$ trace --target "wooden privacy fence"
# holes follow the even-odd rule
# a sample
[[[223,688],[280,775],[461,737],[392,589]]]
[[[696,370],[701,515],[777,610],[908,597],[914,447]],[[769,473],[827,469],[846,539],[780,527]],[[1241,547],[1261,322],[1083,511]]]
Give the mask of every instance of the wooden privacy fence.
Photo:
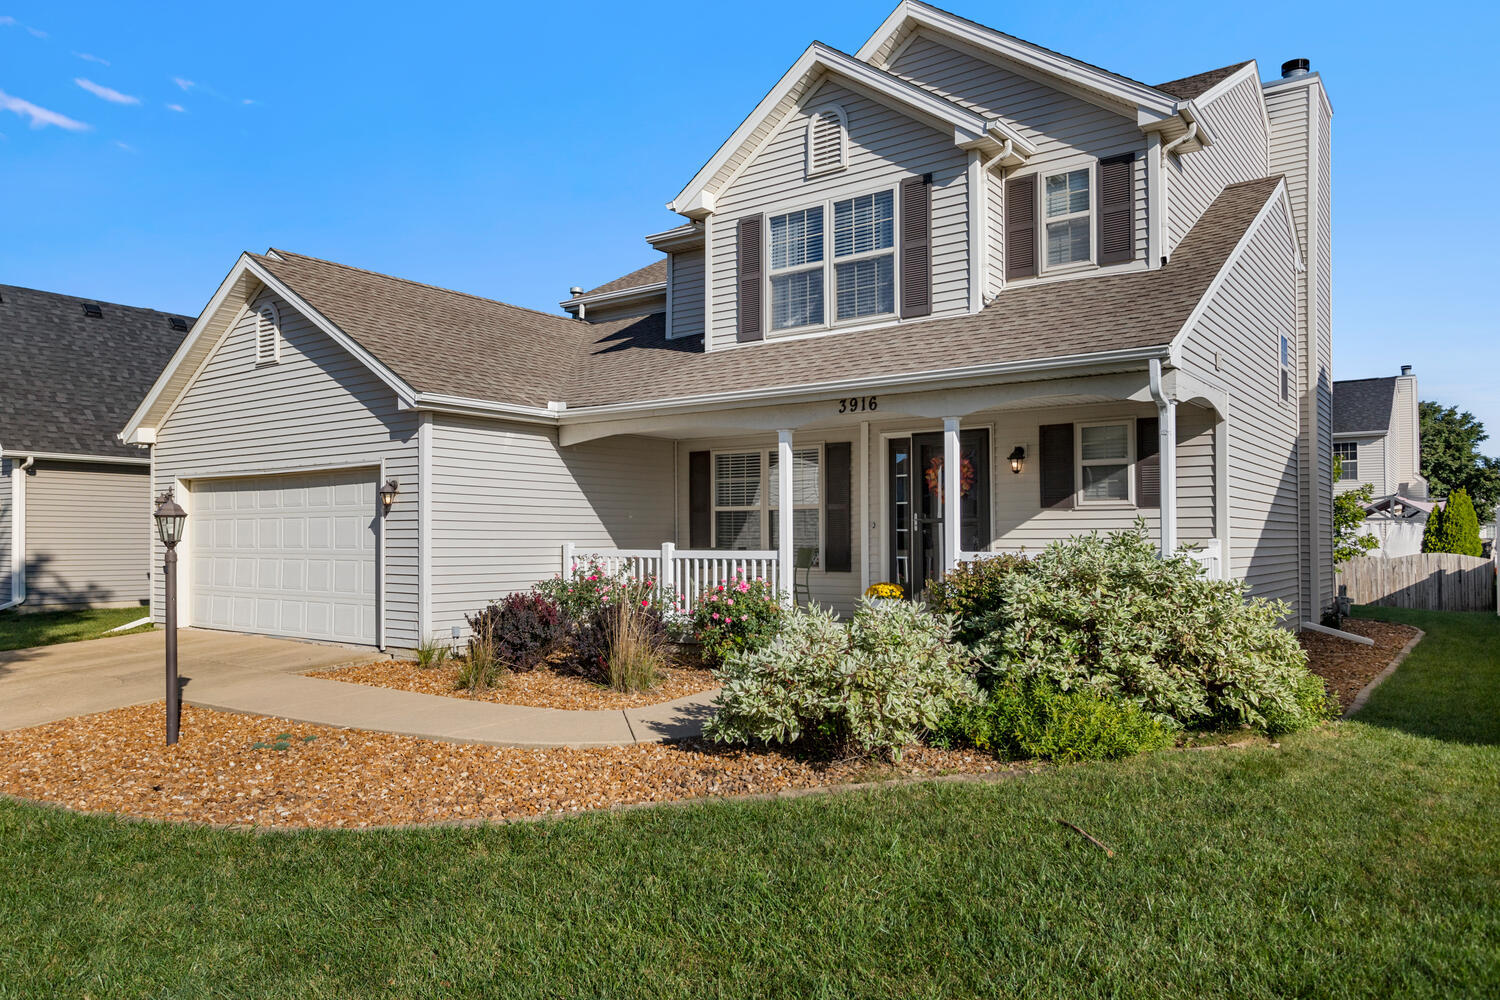
[[[1496,611],[1496,562],[1489,558],[1443,553],[1420,553],[1390,558],[1374,556],[1351,559],[1339,568],[1338,581],[1354,604],[1369,604],[1428,610],[1461,611]]]

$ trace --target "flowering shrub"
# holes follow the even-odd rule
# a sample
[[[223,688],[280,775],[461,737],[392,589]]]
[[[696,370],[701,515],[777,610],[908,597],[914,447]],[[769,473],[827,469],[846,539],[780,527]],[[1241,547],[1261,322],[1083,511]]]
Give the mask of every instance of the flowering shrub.
[[[1005,554],[967,562],[959,562],[940,579],[930,584],[927,593],[928,604],[936,613],[952,615],[956,618],[955,639],[970,646],[995,629],[1003,627],[1005,608],[1002,592],[1003,581],[1012,574],[1026,572],[1030,564],[1026,558],[1017,555]]]
[[[540,593],[512,593],[466,619],[475,638],[469,645],[472,651],[475,640],[486,642],[489,655],[502,666],[514,671],[528,671],[538,666],[568,633],[568,620],[554,601]]]
[[[691,625],[694,636],[701,644],[703,661],[710,666],[720,666],[733,651],[759,649],[774,638],[783,621],[784,609],[774,588],[761,578],[747,579],[737,572],[732,580],[717,585],[700,595],[693,612]]]
[[[1327,712],[1312,700],[1306,657],[1292,633],[1280,625],[1291,612],[1281,601],[1247,600],[1245,583],[1206,580],[1198,563],[1186,554],[1161,559],[1141,523],[1136,529],[1103,536],[1096,533],[1056,542],[1034,558],[1026,572],[1011,572],[997,581],[995,595],[1005,610],[1003,619],[978,647],[987,667],[982,679],[995,686],[1007,679],[1050,682],[1065,692],[1079,689],[1130,700],[1158,718],[1186,725],[1247,725],[1277,733],[1314,724]]]
[[[607,605],[625,600],[659,609],[654,576],[638,579],[622,574],[611,574],[598,560],[590,559],[576,564],[569,575],[556,577],[536,584],[533,590],[555,602],[569,621],[579,624],[590,621]]]
[[[905,596],[903,588],[899,584],[887,582],[879,582],[868,587],[864,594],[866,598],[889,599],[901,599]]]
[[[822,608],[788,612],[779,635],[763,648],[732,652],[717,675],[724,684],[716,700],[717,712],[705,731],[718,742],[795,742],[805,738],[898,756],[902,747],[917,740],[923,732],[936,726],[952,705],[970,703],[978,697],[970,654],[950,641],[951,622],[910,603],[881,607],[866,599],[847,628]]]

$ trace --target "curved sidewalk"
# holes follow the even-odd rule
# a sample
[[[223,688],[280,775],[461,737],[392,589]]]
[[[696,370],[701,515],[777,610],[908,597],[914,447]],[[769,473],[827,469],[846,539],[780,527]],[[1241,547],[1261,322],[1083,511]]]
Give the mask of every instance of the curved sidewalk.
[[[654,742],[697,735],[712,714],[711,703],[715,692],[703,692],[658,705],[625,710],[571,711],[511,705],[416,693],[321,678],[265,674],[235,678],[218,676],[185,686],[184,702],[195,706],[332,726],[390,733],[443,741],[529,748],[613,746]]]

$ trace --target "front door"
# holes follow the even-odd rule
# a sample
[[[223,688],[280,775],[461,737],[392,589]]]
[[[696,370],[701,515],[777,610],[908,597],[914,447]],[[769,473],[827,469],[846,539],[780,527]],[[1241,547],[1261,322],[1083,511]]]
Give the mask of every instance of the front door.
[[[943,544],[944,507],[942,489],[944,448],[942,432],[933,432],[888,440],[888,497],[891,516],[889,547],[891,580],[899,584],[909,597],[921,596],[930,581],[939,577],[944,563]],[[990,498],[989,436],[986,429],[960,431],[960,537],[962,550],[975,551],[988,543]]]

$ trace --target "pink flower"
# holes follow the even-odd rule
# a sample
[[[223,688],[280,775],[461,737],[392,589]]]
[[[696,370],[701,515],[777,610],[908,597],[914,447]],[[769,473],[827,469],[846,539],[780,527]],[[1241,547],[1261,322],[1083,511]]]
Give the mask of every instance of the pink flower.
[[[712,619],[716,621],[720,619],[720,615],[716,612],[711,615]]]
[[[744,593],[749,590],[749,585],[741,580],[737,588],[739,592]]]
[[[729,598],[726,603],[730,606],[733,606],[734,602],[733,598]]]

